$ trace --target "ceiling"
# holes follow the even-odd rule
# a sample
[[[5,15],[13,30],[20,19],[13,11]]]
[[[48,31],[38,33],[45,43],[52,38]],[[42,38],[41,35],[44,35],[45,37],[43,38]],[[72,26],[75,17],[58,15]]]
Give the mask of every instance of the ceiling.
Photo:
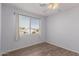
[[[40,3],[11,3],[13,4],[9,3],[13,6],[15,6],[20,8],[21,9],[25,10],[25,11],[33,13],[38,15],[47,16],[58,13],[64,11],[74,8],[78,6],[79,8],[79,4],[77,3],[59,3],[59,7],[58,8],[54,10],[52,9],[53,10],[48,10],[48,8],[46,7],[40,7]]]

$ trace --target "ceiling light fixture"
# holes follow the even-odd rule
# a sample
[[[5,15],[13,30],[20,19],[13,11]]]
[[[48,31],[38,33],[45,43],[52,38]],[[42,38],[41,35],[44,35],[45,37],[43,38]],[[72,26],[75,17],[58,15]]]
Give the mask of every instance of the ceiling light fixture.
[[[51,10],[52,9],[57,9],[59,5],[58,3],[54,3],[44,4],[44,3],[39,5],[42,7],[46,7]]]
[[[48,5],[48,9],[57,9],[59,5],[58,3],[49,3]]]

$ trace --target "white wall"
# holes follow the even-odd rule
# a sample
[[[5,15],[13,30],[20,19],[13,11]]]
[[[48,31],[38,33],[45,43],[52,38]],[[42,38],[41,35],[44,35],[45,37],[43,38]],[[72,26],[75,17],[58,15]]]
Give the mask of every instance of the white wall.
[[[72,9],[68,11],[60,12],[59,14],[48,17],[47,22],[47,42],[51,43],[52,44],[59,45],[57,46],[63,47],[70,50],[77,51],[79,52],[79,7]]]
[[[47,20],[40,16],[26,12],[22,10],[19,11],[18,8],[16,8],[12,6],[10,6],[6,4],[2,4],[2,22],[1,20],[2,24],[2,28],[1,26],[2,32],[1,30],[2,36],[2,42],[1,40],[2,47],[1,47],[3,52],[5,52],[9,50],[12,50],[25,47],[35,44],[42,42],[46,42],[45,41],[50,43],[53,44],[57,45],[61,47],[65,47],[64,48],[72,50],[77,51],[79,52],[79,8],[75,8],[71,10],[63,12],[60,13],[55,15],[51,16],[48,17]],[[16,40],[16,32],[15,34],[16,26],[15,28],[16,24],[15,15],[12,13],[17,12],[18,12],[31,16],[43,18],[41,20],[42,23],[41,24],[42,30],[41,28],[42,32],[40,38],[36,37],[38,38],[34,38],[33,36],[33,39],[27,39],[30,37],[26,37],[22,39],[18,40]]]
[[[44,38],[45,37],[44,34],[44,18],[40,16],[26,12],[22,10],[19,10],[18,8],[11,6],[10,6],[6,4],[2,4],[2,51],[5,52],[6,52],[10,50],[14,50],[20,48],[26,47],[34,44],[40,43],[45,41]],[[28,15],[28,16],[39,17],[41,18],[41,24],[42,30],[41,28],[42,32],[42,36],[41,34],[40,39],[39,37],[31,39],[28,38],[30,37],[26,37],[21,39],[16,40],[16,22],[17,22],[15,18],[14,12],[18,12]]]
[[[0,4],[0,52],[1,50],[1,2]]]

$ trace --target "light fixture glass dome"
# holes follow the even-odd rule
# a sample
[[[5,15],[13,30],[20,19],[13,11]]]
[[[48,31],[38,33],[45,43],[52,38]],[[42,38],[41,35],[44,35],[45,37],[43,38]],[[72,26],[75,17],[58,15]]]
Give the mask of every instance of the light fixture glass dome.
[[[48,9],[57,9],[59,5],[58,3],[49,3],[48,5]]]

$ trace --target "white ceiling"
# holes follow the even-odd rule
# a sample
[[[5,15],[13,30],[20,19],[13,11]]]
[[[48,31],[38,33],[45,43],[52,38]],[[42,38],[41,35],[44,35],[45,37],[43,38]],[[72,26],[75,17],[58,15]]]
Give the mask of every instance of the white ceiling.
[[[18,7],[26,11],[36,14],[44,16],[48,16],[52,14],[58,13],[62,11],[68,10],[77,6],[79,7],[79,4],[77,3],[60,3],[58,8],[54,10],[52,9],[53,10],[48,10],[48,8],[46,7],[40,7],[40,3],[12,3],[11,5]]]

